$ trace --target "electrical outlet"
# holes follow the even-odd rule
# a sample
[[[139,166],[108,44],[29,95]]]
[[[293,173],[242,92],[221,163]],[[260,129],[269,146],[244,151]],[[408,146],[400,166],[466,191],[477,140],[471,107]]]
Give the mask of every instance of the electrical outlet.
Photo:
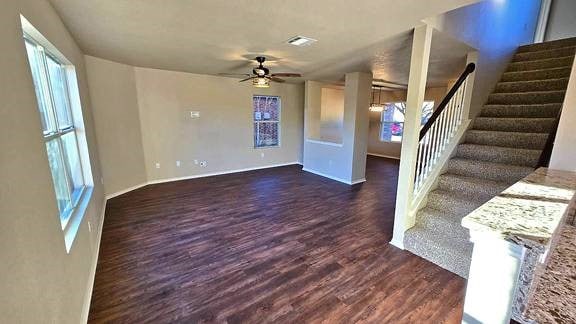
[[[156,168],[159,169],[160,169],[160,163],[157,162],[155,165]]]
[[[90,221],[87,222],[88,226],[89,232],[92,232],[91,224]]]
[[[191,118],[195,119],[196,118],[200,118],[200,112],[198,111],[190,111],[190,114]]]
[[[196,158],[194,161],[195,166],[196,165],[200,164],[199,163],[199,162]]]
[[[181,166],[181,161],[177,160],[179,161],[176,161],[176,166],[179,167]]]
[[[265,154],[266,153],[262,152],[260,154],[261,158],[264,158]]]
[[[206,167],[207,165],[207,161],[201,161],[200,164],[201,167]]]
[[[100,177],[100,181],[102,185],[104,184],[104,180],[103,177]]]

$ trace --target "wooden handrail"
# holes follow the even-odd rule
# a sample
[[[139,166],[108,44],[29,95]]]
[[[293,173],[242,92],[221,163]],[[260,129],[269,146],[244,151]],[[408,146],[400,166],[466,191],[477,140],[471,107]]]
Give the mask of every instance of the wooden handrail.
[[[450,90],[435,110],[429,119],[420,131],[419,140],[422,140],[428,131],[432,126],[436,120],[444,110],[450,101],[456,93],[460,87],[465,81],[469,74],[475,71],[475,63],[469,63],[466,67],[464,71]]]

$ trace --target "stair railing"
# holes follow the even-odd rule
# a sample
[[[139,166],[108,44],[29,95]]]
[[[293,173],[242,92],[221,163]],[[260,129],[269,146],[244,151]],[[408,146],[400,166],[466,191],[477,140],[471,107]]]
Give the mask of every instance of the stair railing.
[[[420,132],[416,168],[414,191],[417,195],[434,169],[442,155],[454,137],[464,119],[469,117],[463,115],[466,89],[468,83],[469,75],[475,71],[475,63],[469,63],[456,82],[435,110]]]

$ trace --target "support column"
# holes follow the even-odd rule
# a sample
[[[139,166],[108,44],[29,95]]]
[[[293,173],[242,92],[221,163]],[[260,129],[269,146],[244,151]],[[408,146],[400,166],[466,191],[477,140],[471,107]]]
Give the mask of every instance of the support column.
[[[415,168],[417,160],[417,154],[421,122],[422,108],[425,93],[433,29],[427,24],[415,28],[414,30],[410,70],[407,94],[407,108],[405,114],[405,119],[402,142],[401,155],[397,192],[393,237],[391,244],[403,249],[404,246],[403,241],[405,231],[414,225],[415,221],[411,211],[411,205],[413,197],[415,174]]]
[[[344,127],[345,147],[349,149],[349,155],[351,168],[350,183],[355,184],[365,181],[365,172],[367,151],[367,147],[369,124],[369,110],[373,77],[372,73],[356,72],[346,74],[345,85],[344,120]]]
[[[471,233],[471,237],[474,244],[471,266],[468,279],[464,307],[464,313],[462,323],[471,324],[486,323],[509,324],[512,314],[512,308],[517,289],[519,276],[525,249],[524,247],[496,237],[482,237],[483,234]]]

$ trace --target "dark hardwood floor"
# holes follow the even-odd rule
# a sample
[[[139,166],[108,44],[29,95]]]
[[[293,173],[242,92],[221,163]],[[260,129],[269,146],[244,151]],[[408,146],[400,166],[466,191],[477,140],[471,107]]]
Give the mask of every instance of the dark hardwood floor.
[[[397,161],[368,157],[366,183],[352,187],[302,171],[299,165],[148,186],[108,201],[89,319],[90,323],[189,323],[212,322],[245,323],[389,323],[460,323],[465,285],[463,279],[422,259],[388,244],[392,232],[398,165]]]

